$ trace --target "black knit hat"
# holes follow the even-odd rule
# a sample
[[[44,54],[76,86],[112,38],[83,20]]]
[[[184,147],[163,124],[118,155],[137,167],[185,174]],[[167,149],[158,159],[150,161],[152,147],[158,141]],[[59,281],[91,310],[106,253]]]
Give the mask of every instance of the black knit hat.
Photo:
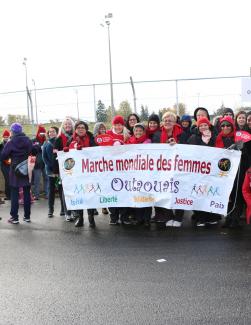
[[[148,119],[148,125],[150,121],[153,121],[157,123],[159,127],[160,125],[160,120],[158,115],[156,114],[151,114]]]
[[[89,128],[87,123],[83,121],[77,121],[75,124],[75,131],[79,125],[84,125],[87,132]]]
[[[227,113],[231,113],[234,118],[234,113],[232,109],[230,108],[224,108],[223,111],[223,115],[224,117]]]
[[[207,109],[203,107],[199,107],[195,109],[194,114],[194,120],[197,121],[197,117],[196,116],[198,111],[201,110],[206,112],[208,120],[210,120],[210,117]]]

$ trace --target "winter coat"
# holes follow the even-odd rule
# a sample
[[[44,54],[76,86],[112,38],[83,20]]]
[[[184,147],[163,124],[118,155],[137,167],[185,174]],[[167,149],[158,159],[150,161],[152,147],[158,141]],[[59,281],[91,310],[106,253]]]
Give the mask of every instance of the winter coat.
[[[85,136],[84,137],[80,137],[74,132],[72,139],[72,141],[69,145],[69,149],[79,149],[79,150],[86,147],[91,147],[96,146],[96,145],[93,134],[91,132],[87,131]]]
[[[55,156],[53,153],[53,149],[55,142],[56,138],[51,138],[53,139],[50,139],[46,142],[44,144],[42,148],[42,157],[45,164],[45,170],[47,175],[49,176],[53,174],[54,174],[53,169],[53,167],[55,163]]]
[[[200,133],[196,134],[192,134],[188,140],[187,139],[187,144],[196,145],[208,146],[213,147],[215,146],[216,138],[213,132],[211,136],[211,137],[208,143],[205,143],[202,139],[202,134]]]
[[[168,140],[168,136],[165,131],[164,127],[161,127],[161,129],[162,130],[155,132],[152,138],[152,142],[155,143],[168,143],[161,140],[166,137],[167,137]],[[179,140],[182,133],[183,132],[181,126],[177,124],[175,124],[173,128],[173,130],[172,134],[169,138],[174,138],[177,143],[179,143]]]
[[[34,169],[43,169],[45,166],[42,155],[42,152],[43,144],[38,141],[37,138],[33,138],[35,139],[32,139],[33,146],[36,148],[37,153],[36,155],[36,159]]]
[[[72,136],[67,137],[64,133],[62,133],[55,139],[54,148],[52,148],[58,151],[62,151],[64,147],[69,146],[70,143],[72,139]],[[59,174],[59,166],[57,158],[57,153],[55,152],[53,152],[53,174]]]
[[[30,185],[29,182],[28,176],[17,176],[14,171],[15,167],[21,162],[27,159],[30,154],[32,153],[36,153],[36,151],[32,152],[33,146],[32,147],[32,142],[23,132],[12,137],[10,141],[8,141],[6,145],[5,145],[1,154],[1,161],[5,160],[10,158],[11,160],[9,180],[10,186],[15,187],[21,187]]]
[[[244,197],[246,204],[247,207],[246,212],[246,216],[247,224],[250,224],[251,216],[251,169],[250,167],[246,173],[242,188],[243,197]]]

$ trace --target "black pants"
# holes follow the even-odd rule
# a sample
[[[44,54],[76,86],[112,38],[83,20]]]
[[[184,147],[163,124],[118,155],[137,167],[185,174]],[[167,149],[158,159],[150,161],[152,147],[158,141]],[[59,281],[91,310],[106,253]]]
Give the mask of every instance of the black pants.
[[[168,209],[160,207],[155,207],[155,211],[156,219],[157,220],[164,222],[171,220],[182,222],[184,213],[184,210],[177,209],[173,211],[172,209]]]
[[[18,220],[19,218],[18,212],[19,208],[19,187],[11,187],[11,209],[10,214],[14,220]],[[31,208],[31,201],[30,186],[24,186],[23,189],[24,209],[24,217],[28,219],[30,218]]]
[[[121,221],[121,222],[128,221],[129,218],[127,217],[129,216],[128,213],[129,212],[128,208],[119,207],[111,207],[113,208],[109,208],[110,216],[111,221],[113,222],[117,222],[119,220],[119,216]]]
[[[134,214],[136,218],[137,221],[139,222],[150,221],[152,212],[152,207],[146,207],[142,208],[135,208],[134,210]]]
[[[49,181],[48,201],[48,205],[49,209],[50,212],[54,212],[55,193],[57,177],[48,177]],[[61,206],[61,211],[64,211],[64,204],[62,194],[62,185],[58,185],[58,189]]]
[[[1,165],[1,170],[4,177],[5,185],[5,194],[6,198],[10,199],[11,193],[9,183],[9,177],[10,165],[5,165],[3,161]]]

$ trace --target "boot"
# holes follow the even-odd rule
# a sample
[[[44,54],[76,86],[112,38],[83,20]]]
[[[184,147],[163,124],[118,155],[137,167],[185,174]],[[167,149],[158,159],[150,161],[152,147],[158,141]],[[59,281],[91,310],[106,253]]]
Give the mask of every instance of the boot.
[[[96,224],[95,223],[94,216],[92,215],[88,215],[89,225],[91,228],[95,228]]]
[[[54,211],[50,209],[49,208],[48,217],[48,218],[52,218],[53,217],[53,213]]]
[[[83,227],[84,223],[84,221],[83,216],[80,215],[75,223],[75,227]]]

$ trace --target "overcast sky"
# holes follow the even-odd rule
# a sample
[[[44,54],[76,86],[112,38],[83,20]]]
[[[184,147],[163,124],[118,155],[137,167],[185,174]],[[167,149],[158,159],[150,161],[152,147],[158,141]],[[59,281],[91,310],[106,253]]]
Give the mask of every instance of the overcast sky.
[[[251,64],[250,18],[249,1],[177,0],[134,1],[76,0],[67,1],[63,0],[0,0],[1,55],[0,66],[0,92],[25,89],[25,72],[22,64],[23,58],[27,57],[29,86],[32,87],[31,78],[35,80],[37,88],[69,85],[86,84],[109,82],[109,71],[107,29],[100,26],[104,19],[104,15],[110,12],[114,14],[111,23],[111,37],[113,78],[113,82],[128,81],[131,75],[135,81],[146,80],[205,77],[240,75],[248,75]],[[221,99],[229,105],[236,106],[240,105],[240,81],[205,83],[206,82],[181,84],[179,91],[180,97],[187,102],[189,112],[198,104],[213,106],[218,104],[221,98],[216,94],[226,94]],[[163,107],[175,102],[175,84],[157,84],[136,86],[138,105],[147,104],[153,109]],[[38,105],[44,120],[46,113],[62,114],[63,108],[69,111],[76,100],[76,92],[72,88],[68,91],[38,94]],[[23,96],[0,95],[0,116],[7,112],[20,113],[26,102]],[[82,89],[79,90],[79,105],[85,118],[93,109],[93,96],[92,89]],[[114,95],[116,107],[122,99],[127,99],[133,104],[130,86],[115,88]],[[96,100],[101,99],[108,105],[110,100],[109,86],[97,89]],[[213,97],[218,97],[214,104]]]

